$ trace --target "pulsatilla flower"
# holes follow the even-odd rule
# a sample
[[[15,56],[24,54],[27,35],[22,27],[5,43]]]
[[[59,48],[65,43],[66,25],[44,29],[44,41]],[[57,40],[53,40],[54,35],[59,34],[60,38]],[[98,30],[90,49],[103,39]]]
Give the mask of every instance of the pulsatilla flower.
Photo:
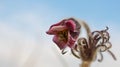
[[[78,22],[79,21],[77,21],[73,18],[68,18],[70,19],[65,19],[57,23],[52,25],[46,33],[50,35],[54,35],[54,36],[53,40],[58,47],[62,50],[64,50],[67,46],[71,48],[73,47],[79,35],[81,26],[80,25]]]

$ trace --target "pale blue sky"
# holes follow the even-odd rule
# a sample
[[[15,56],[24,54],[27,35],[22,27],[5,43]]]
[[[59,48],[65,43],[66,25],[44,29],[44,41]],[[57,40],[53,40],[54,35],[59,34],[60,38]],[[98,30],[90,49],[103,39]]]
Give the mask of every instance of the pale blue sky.
[[[8,18],[14,15],[19,16],[15,14],[17,14],[30,13],[36,15],[38,19],[39,19],[43,20],[44,25],[42,22],[38,22],[41,23],[44,27],[50,24],[54,23],[59,20],[64,18],[65,17],[76,17],[86,21],[88,21],[88,23],[92,23],[91,24],[99,22],[100,25],[104,23],[109,23],[109,24],[111,23],[115,25],[116,26],[120,24],[119,21],[120,21],[119,16],[120,18],[120,3],[119,5],[120,1],[118,0],[98,0],[100,1],[96,0],[61,0],[63,1],[59,0],[60,1],[56,0],[50,0],[52,1],[44,0],[39,0],[41,1],[35,0],[11,0],[13,1],[7,0],[5,0],[0,2],[1,5],[0,10],[0,20],[2,20],[11,21],[10,25],[20,25],[16,27],[18,27],[24,24],[16,23],[17,21],[18,23],[17,19],[14,19]],[[24,21],[19,21],[22,22]],[[45,25],[44,24],[47,24]]]
[[[102,64],[98,63],[94,64],[93,67],[96,67],[96,64],[103,67],[110,66],[113,62],[112,66],[117,65],[114,67],[119,67],[119,55],[120,57],[119,47],[120,27],[119,28],[120,22],[120,0],[38,0],[1,0],[0,3],[0,62],[2,62],[2,64],[0,64],[0,67],[54,67],[58,66],[62,67],[61,63],[54,53],[52,48],[53,48],[57,49],[59,53],[57,54],[59,55],[65,59],[69,67],[73,67],[78,66],[79,60],[74,59],[70,54],[63,56],[60,55],[60,51],[59,50],[52,41],[52,36],[47,35],[45,32],[49,29],[50,25],[51,25],[60,21],[65,18],[74,17],[78,18],[87,22],[93,31],[94,30],[98,30],[105,29],[105,26],[107,26],[111,29],[109,31],[111,35],[111,40],[113,44],[113,46],[112,51],[116,54],[118,58],[118,62],[114,62],[113,60],[109,55],[105,55],[106,59],[105,60]],[[54,61],[52,63],[51,60],[53,60]],[[55,60],[56,64],[56,66],[54,62]],[[108,64],[105,63],[108,62]],[[73,63],[74,60],[74,65]],[[33,63],[32,65],[30,64]]]

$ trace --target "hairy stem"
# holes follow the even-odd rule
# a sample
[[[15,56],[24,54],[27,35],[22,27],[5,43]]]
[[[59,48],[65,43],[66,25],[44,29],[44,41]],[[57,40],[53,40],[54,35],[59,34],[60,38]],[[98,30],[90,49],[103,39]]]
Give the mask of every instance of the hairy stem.
[[[91,62],[87,61],[83,61],[81,65],[79,66],[82,67],[90,67]]]

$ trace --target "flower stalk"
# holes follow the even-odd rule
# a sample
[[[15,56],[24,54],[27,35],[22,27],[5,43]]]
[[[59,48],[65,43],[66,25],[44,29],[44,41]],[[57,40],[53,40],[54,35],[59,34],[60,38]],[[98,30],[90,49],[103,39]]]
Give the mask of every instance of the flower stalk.
[[[91,63],[91,62],[86,61],[82,61],[82,64],[81,62],[80,67],[90,67]]]

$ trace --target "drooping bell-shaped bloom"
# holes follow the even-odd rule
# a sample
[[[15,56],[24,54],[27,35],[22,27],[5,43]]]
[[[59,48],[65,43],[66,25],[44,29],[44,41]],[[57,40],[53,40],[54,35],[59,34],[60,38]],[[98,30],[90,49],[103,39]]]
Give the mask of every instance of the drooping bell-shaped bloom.
[[[80,25],[78,22],[79,21],[77,21],[73,18],[68,18],[70,19],[65,19],[57,23],[52,25],[46,33],[50,35],[54,35],[54,36],[53,40],[56,44],[61,50],[67,47],[67,46],[71,48],[73,47],[79,35],[81,26]]]

